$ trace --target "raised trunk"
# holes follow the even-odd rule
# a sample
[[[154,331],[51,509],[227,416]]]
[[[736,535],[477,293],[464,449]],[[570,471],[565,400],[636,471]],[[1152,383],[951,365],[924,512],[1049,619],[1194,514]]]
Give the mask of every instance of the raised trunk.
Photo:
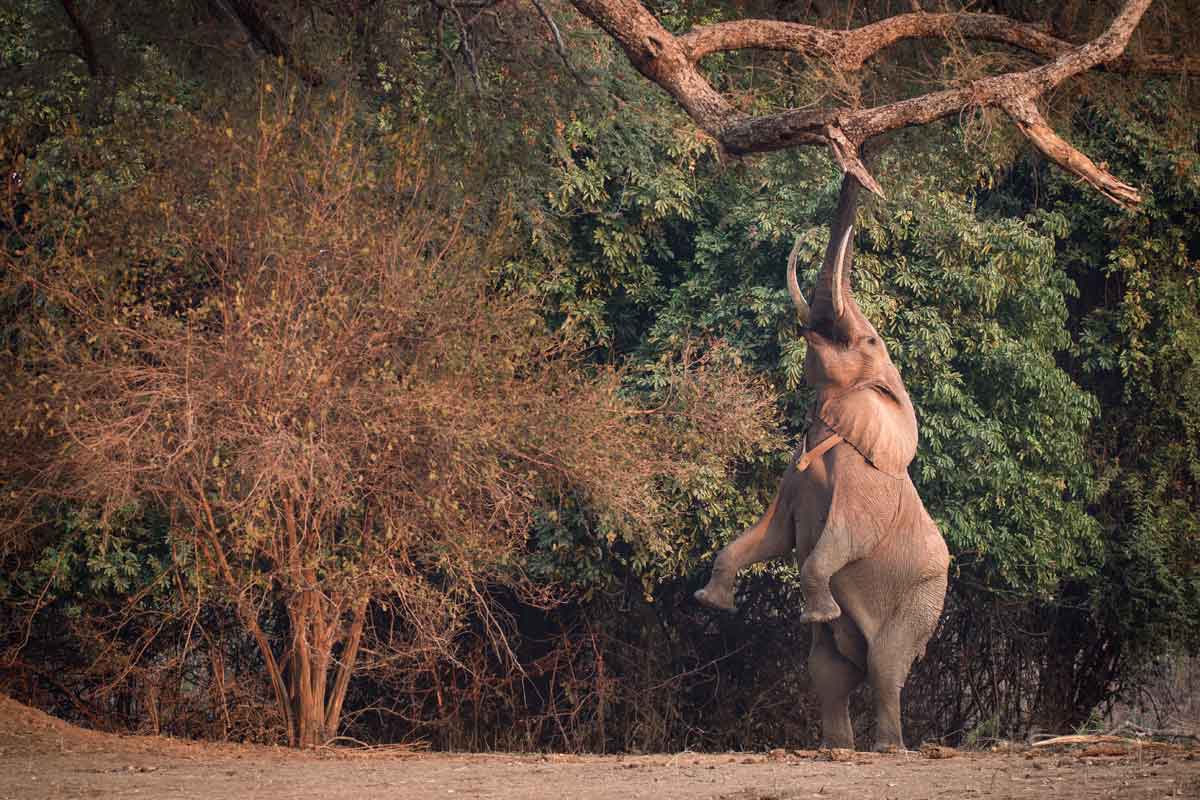
[[[834,320],[838,317],[835,307],[835,278],[841,247],[847,232],[854,224],[861,184],[856,177],[846,173],[842,182],[837,209],[825,255],[812,297],[811,303],[812,325],[817,325],[824,321]],[[856,308],[851,293],[851,277],[854,246],[852,239],[846,243],[841,274],[842,291],[841,296],[845,304],[847,313]]]

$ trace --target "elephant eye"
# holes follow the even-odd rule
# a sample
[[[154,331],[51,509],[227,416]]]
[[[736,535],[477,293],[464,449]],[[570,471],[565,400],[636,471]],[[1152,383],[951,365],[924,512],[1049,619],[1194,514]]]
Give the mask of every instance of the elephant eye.
[[[870,346],[874,346],[878,343],[878,339],[874,336],[869,336],[866,343]]]

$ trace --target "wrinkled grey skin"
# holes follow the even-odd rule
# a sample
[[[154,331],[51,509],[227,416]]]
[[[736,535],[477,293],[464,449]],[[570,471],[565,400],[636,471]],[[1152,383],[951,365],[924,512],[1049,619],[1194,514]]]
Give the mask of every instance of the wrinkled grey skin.
[[[849,176],[843,182],[837,218],[810,308],[794,280],[794,262],[789,265],[789,285],[808,345],[804,377],[818,391],[805,443],[810,451],[835,432],[845,439],[814,459],[802,472],[796,469],[799,450],[763,517],[718,553],[708,584],[695,593],[697,601],[714,608],[733,611],[736,571],[751,564],[796,553],[807,607],[799,621],[814,624],[808,668],[821,706],[824,745],[852,749],[854,742],[848,711],[848,694],[865,679],[873,686],[877,719],[876,750],[904,749],[900,717],[900,692],[915,659],[921,656],[941,614],[950,559],[942,536],[926,511],[906,470],[917,443],[916,419],[910,399],[878,333],[858,308],[849,289],[852,254],[851,232],[859,184]]]

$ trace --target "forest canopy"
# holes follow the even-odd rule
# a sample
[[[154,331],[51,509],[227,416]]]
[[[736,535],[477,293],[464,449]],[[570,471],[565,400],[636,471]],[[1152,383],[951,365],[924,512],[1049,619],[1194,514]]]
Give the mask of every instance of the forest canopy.
[[[761,513],[802,429],[810,400],[782,269],[795,242],[812,281],[845,170],[874,192],[857,221],[856,296],[891,350],[920,416],[921,442],[910,474],[952,549],[951,588],[940,628],[905,692],[911,736],[955,743],[1073,729],[1139,697],[1145,680],[1200,645],[1200,134],[1194,83],[1197,8],[1190,2],[782,3],[174,0],[151,7],[98,0],[17,0],[0,10],[0,319],[4,338],[0,426],[0,691],[97,727],[313,746],[345,735],[365,742],[425,738],[435,747],[600,750],[807,746],[818,730],[803,663],[808,633],[792,622],[801,599],[794,566],[774,563],[743,578],[738,615],[718,618],[690,603],[714,553]]]

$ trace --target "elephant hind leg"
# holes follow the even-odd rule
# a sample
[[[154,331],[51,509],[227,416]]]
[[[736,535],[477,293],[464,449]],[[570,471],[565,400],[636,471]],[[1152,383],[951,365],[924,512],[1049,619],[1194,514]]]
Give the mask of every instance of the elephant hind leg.
[[[940,575],[914,587],[889,621],[883,625],[868,646],[868,678],[874,693],[877,725],[875,747],[876,751],[905,750],[901,720],[901,690],[909,675],[913,662],[923,654],[939,618],[946,587],[946,576]]]
[[[791,521],[791,505],[787,502],[781,503],[781,491],[779,489],[767,509],[759,520],[722,549],[715,560],[708,584],[694,593],[695,599],[706,606],[720,610],[735,611],[734,590],[738,570],[755,563],[780,557],[787,554],[794,546],[794,531]]]
[[[813,688],[820,700],[822,723],[822,745],[826,747],[854,749],[854,736],[849,716],[848,703],[850,693],[863,681],[864,672],[850,660],[840,653],[831,627],[825,624],[813,625],[813,637],[808,666]]]

